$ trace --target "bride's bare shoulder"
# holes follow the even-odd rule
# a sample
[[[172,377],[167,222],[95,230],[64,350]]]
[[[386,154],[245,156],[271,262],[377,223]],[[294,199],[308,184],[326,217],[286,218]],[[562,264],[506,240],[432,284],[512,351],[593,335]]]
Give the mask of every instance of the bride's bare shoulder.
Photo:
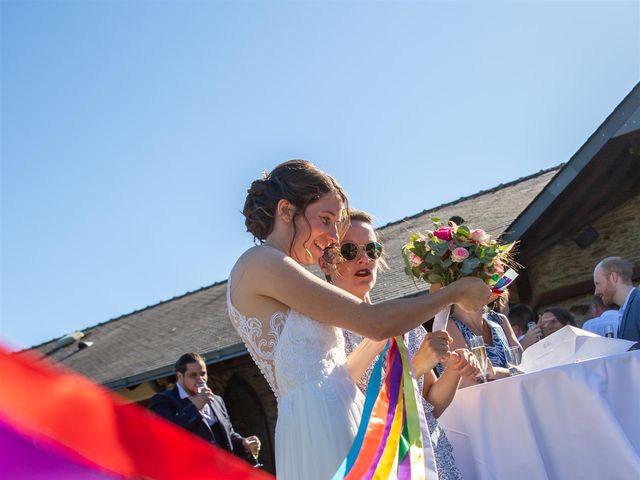
[[[241,273],[244,274],[246,271],[256,269],[262,269],[266,267],[274,267],[285,260],[286,255],[280,251],[267,245],[259,245],[248,249],[238,259],[232,269],[231,274],[231,278]]]

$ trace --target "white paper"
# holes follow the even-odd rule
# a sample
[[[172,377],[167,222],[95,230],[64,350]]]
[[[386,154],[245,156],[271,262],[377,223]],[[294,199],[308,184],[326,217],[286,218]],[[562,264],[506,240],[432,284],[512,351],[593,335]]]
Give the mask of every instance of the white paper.
[[[571,326],[565,326],[548,337],[544,338],[531,346],[524,351],[522,361],[519,369],[525,372],[532,372],[552,367],[591,359],[619,353],[626,352],[635,342],[619,339],[608,338]]]
[[[441,330],[446,331],[450,311],[450,307],[448,306],[436,314],[433,324],[432,331],[437,331]]]

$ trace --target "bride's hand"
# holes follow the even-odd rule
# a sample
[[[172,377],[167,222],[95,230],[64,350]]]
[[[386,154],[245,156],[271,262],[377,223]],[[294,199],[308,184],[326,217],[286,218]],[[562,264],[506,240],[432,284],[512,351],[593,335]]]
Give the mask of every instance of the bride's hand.
[[[461,309],[468,311],[477,311],[489,302],[491,295],[491,290],[487,284],[477,277],[464,277],[450,284],[447,288],[453,287],[454,291],[453,303],[457,304]]]

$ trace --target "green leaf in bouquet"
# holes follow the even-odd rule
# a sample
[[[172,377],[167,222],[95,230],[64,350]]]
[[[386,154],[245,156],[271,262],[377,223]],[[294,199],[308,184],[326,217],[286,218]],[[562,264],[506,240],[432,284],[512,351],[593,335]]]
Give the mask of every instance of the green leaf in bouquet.
[[[513,243],[505,244],[500,246],[501,251],[505,253],[509,253],[513,248],[515,244],[515,242],[511,242]]]
[[[441,219],[436,217],[434,217],[430,219],[433,224],[436,225],[440,225],[441,223]]]
[[[442,253],[446,252],[449,248],[449,246],[448,242],[444,241],[439,242],[441,243],[436,244],[436,249],[437,251]]]
[[[468,259],[463,261],[460,267],[460,272],[465,275],[469,275],[472,273],[473,269],[470,265]]]
[[[474,258],[469,258],[465,260],[466,261],[462,263],[467,263],[470,267],[473,271],[474,270],[479,267],[481,262],[480,261],[478,258],[472,257]]]
[[[405,272],[409,275],[411,275],[411,273],[409,273],[412,268],[412,267],[408,258],[408,256],[404,248],[403,248],[402,252],[402,256],[404,263],[405,268]]]
[[[455,231],[456,236],[462,237],[469,238],[471,233],[468,227],[464,225],[462,225],[457,227],[456,232]]]
[[[444,284],[444,277],[441,275],[434,273],[430,273],[429,275],[428,273],[426,280],[430,283],[437,283]]]
[[[430,266],[429,271],[438,274],[443,274],[445,271],[441,263],[434,263],[434,264]]]
[[[414,253],[421,258],[424,258],[428,252],[429,249],[427,247],[424,241],[415,243],[416,247]]]
[[[424,235],[419,232],[414,232],[416,233],[411,234],[409,238],[409,243],[416,243],[422,241],[426,238]]]
[[[449,258],[442,262],[442,267],[447,268],[449,268],[452,264],[453,263],[451,259]]]

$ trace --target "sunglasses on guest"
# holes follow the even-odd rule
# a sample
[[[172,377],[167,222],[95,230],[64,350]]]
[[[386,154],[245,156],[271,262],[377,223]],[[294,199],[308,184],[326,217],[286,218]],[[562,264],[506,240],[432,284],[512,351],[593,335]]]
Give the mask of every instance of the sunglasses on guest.
[[[358,251],[362,248],[366,254],[369,258],[374,260],[379,258],[382,254],[382,245],[377,242],[370,242],[364,245],[357,245],[351,242],[347,242],[340,245],[340,253],[343,258],[347,261],[351,261],[355,259],[358,255]]]

